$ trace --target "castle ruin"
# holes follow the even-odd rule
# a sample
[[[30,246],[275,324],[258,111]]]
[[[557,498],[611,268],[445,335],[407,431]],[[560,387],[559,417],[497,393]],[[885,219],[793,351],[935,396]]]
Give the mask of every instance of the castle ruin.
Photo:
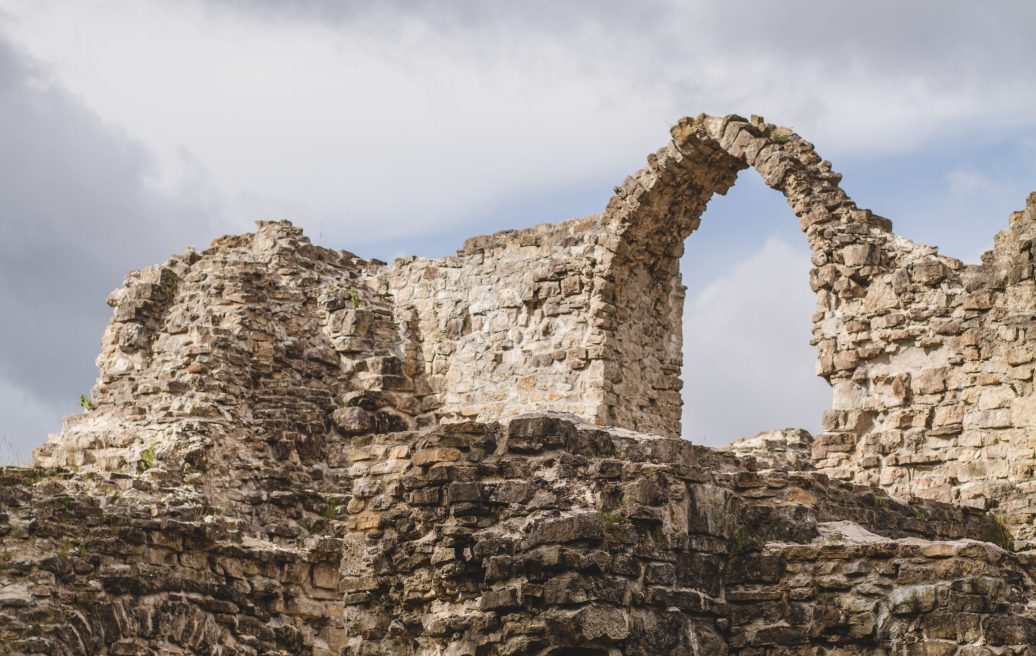
[[[1036,193],[974,266],[893,234],[891,222],[857,206],[839,186],[840,177],[801,136],[757,118],[701,116],[674,125],[671,140],[620,186],[602,213],[580,219],[470,239],[455,256],[374,261],[319,247],[287,222],[262,222],[253,234],[227,237],[131,275],[108,300],[115,312],[103,339],[93,410],[74,417],[34,455],[35,467],[0,471],[0,643],[19,654],[599,655],[630,654],[742,655],[1036,654],[1036,524],[1036,394],[1034,368]],[[766,433],[716,451],[679,438],[682,286],[678,262],[712,195],[725,193],[748,167],[786,197],[811,250],[817,372],[831,384],[834,399],[816,438],[797,430]]]

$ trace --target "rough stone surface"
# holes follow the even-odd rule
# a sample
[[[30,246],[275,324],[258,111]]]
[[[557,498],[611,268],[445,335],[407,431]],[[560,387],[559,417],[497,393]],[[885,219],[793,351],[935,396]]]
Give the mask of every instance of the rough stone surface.
[[[171,473],[185,464],[164,459],[138,475],[73,473],[65,469],[5,470],[0,481],[0,637],[13,653],[78,654],[660,654],[792,654],[812,643],[842,648],[844,654],[899,653],[936,635],[943,645],[966,645],[980,635],[986,644],[1026,653],[1036,625],[1032,617],[1034,561],[979,540],[1001,539],[997,523],[984,511],[930,501],[896,502],[869,488],[846,486],[816,472],[752,471],[738,457],[676,439],[601,428],[565,414],[516,417],[508,425],[448,424],[424,430],[328,438],[325,452],[308,466],[286,459],[252,469],[247,455],[225,461],[232,475],[209,486],[185,485]]]
[[[0,653],[81,654],[488,654],[977,655],[1036,654],[1033,540],[1036,401],[1030,328],[1036,308],[1032,245],[1036,230],[1036,194],[978,265],[968,266],[892,234],[890,222],[856,206],[838,186],[840,176],[798,135],[760,119],[703,116],[678,122],[668,143],[621,185],[601,215],[470,239],[455,256],[434,260],[407,257],[388,264],[318,247],[287,222],[262,222],[254,234],[227,237],[134,274],[108,300],[115,313],[103,339],[92,410],[74,417],[34,455],[35,468],[0,470]],[[678,260],[709,199],[750,166],[787,198],[812,251],[817,368],[835,392],[820,436],[790,429],[762,433],[717,451],[679,440],[682,288]]]
[[[742,458],[753,458],[757,467],[765,469],[776,468],[792,471],[808,470],[812,468],[811,454],[814,439],[810,433],[802,429],[785,428],[780,430],[763,432],[749,438],[740,438],[719,450],[733,453]]]

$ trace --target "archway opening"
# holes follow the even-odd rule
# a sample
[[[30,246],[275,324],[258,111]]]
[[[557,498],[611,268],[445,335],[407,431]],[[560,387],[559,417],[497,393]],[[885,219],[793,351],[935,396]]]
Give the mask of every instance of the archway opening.
[[[879,271],[891,222],[857,206],[838,185],[842,177],[803,139],[790,130],[765,123],[761,117],[702,117],[682,119],[671,131],[674,140],[648,158],[648,166],[626,179],[610,202],[604,217],[614,237],[615,252],[602,279],[602,305],[594,324],[600,328],[604,354],[602,407],[597,420],[637,430],[673,436],[702,434],[692,426],[681,430],[682,380],[691,380],[695,371],[683,372],[683,334],[685,292],[679,269],[687,238],[697,231],[710,200],[731,190],[740,172],[752,168],[767,186],[785,197],[790,207],[776,211],[789,220],[773,222],[775,230],[798,228],[802,232],[787,244],[804,243],[810,251],[809,285],[816,293],[817,323],[803,331],[805,340],[817,333],[817,351],[808,358],[829,381],[853,364],[847,356],[835,356],[844,328],[838,305],[867,295],[867,280]],[[722,413],[744,415],[750,401],[743,384],[759,376],[758,365],[771,361],[784,345],[758,352],[747,371],[735,371],[737,384],[727,391]],[[739,246],[728,258],[751,251],[742,235],[753,234],[748,220],[727,221]],[[765,324],[768,317],[757,307],[749,305],[748,317],[735,325]],[[797,386],[781,382],[762,386],[764,395],[775,396],[775,386],[790,387],[792,398],[801,398]],[[743,430],[729,429],[733,435],[703,437],[708,442],[724,442]],[[762,281],[775,277],[763,267],[755,277]],[[715,351],[716,340],[700,339],[704,347]],[[749,337],[740,346],[741,350],[759,340]],[[774,291],[766,301],[780,300],[782,293]],[[757,289],[761,283],[750,280],[747,289]],[[721,363],[722,370],[732,371],[731,363]],[[740,190],[727,203],[748,192]],[[817,401],[818,410],[831,406]],[[711,293],[725,299],[733,294]],[[747,185],[758,187],[758,177]],[[781,249],[771,245],[770,255]],[[754,425],[747,432],[760,432]]]
[[[809,286],[810,252],[795,217],[782,194],[767,187],[755,170],[742,171],[726,195],[712,197],[698,227],[687,239],[680,267],[684,291],[681,434],[694,442],[717,446],[763,431],[794,427],[817,433],[823,412],[831,406],[831,387],[815,373],[817,354],[810,342],[816,299]]]

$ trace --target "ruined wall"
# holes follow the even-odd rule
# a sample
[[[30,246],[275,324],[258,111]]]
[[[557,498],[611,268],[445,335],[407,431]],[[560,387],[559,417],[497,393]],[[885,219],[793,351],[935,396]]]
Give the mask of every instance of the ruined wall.
[[[702,116],[677,123],[670,141],[619,187],[603,213],[586,218],[470,239],[456,255],[440,259],[403,258],[390,265],[314,246],[288,223],[263,223],[256,234],[228,238],[132,275],[109,300],[116,310],[101,353],[95,412],[74,418],[37,457],[40,463],[133,468],[143,449],[193,450],[198,458],[221,458],[216,436],[229,432],[255,445],[256,457],[311,457],[327,434],[428,426],[442,420],[504,420],[528,411],[566,411],[598,423],[669,436],[679,436],[682,305],[679,259],[712,194],[725,192],[748,167],[786,197],[812,253],[811,286],[818,298],[812,337],[818,351],[818,370],[833,386],[833,406],[814,445],[815,465],[833,477],[995,510],[1025,541],[1033,539],[1036,402],[1030,329],[1036,305],[1032,244],[1036,222],[1036,196],[1011,221],[981,265],[969,266],[891,233],[891,222],[860,208],[838,187],[840,176],[799,135],[756,118]]]
[[[36,463],[113,471],[137,471],[143,452],[184,459],[190,472],[218,469],[220,461],[236,459],[241,448],[259,466],[277,459],[309,460],[322,453],[328,435],[403,429],[413,425],[422,412],[419,375],[408,376],[400,356],[401,344],[390,300],[376,275],[382,266],[346,253],[316,247],[287,222],[263,222],[256,233],[218,239],[205,251],[176,256],[165,263],[130,274],[125,285],[107,299],[114,311],[98,356],[99,378],[91,393],[95,410],[66,419],[64,431],[34,453]]]
[[[603,335],[594,320],[600,303],[601,265],[607,251],[598,215],[582,219],[470,239],[456,255],[436,260],[412,258],[398,259],[386,273],[398,322],[415,348],[411,356],[425,373],[432,396],[430,403],[441,416],[460,418],[507,417],[538,410],[569,411],[579,416],[602,420]]]
[[[673,139],[619,187],[603,213],[584,219],[472,239],[457,255],[438,260],[406,259],[395,262],[389,273],[400,325],[409,325],[442,416],[505,417],[548,407],[567,410],[602,423],[670,436],[680,435],[683,289],[678,268],[685,240],[696,228],[712,194],[727,192],[740,170],[753,166],[769,185],[786,195],[806,234],[815,258],[838,249],[842,242],[881,239],[890,223],[856,207],[838,186],[839,176],[796,134],[756,119],[702,117],[684,120],[672,130]]]
[[[835,392],[833,409],[824,416],[825,433],[818,438],[814,452],[817,466],[837,477],[881,484],[897,495],[909,493],[996,510],[1026,543],[1034,538],[1033,484],[1036,444],[1033,440],[1036,402],[1032,381],[1034,354],[1030,332],[1036,305],[1032,245],[1036,225],[1036,197],[1032,195],[1025,210],[1012,215],[1010,227],[996,236],[994,249],[983,256],[981,264],[967,266],[937,254],[934,249],[897,239],[879,248],[853,243],[814,271],[814,284],[839,321],[819,322],[814,332],[819,351],[819,370],[831,380]],[[823,279],[830,269],[850,266],[862,270],[860,290],[836,302],[824,293]]]
[[[815,466],[833,476],[866,484],[879,483],[895,495],[919,495],[994,509],[1025,543],[1036,538],[1033,486],[1036,444],[1031,437],[1034,425],[1033,350],[1029,333],[1036,307],[1032,245],[1036,230],[1036,195],[1010,221],[980,265],[969,266],[891,233],[891,222],[858,208],[838,186],[839,177],[798,134],[755,120],[701,117],[677,124],[671,141],[618,191],[605,214],[606,230],[619,240],[603,292],[608,333],[605,352],[606,421],[672,435],[676,419],[668,395],[680,364],[679,342],[681,293],[677,268],[683,241],[693,230],[711,193],[723,193],[741,168],[752,166],[768,185],[784,194],[804,233],[812,254],[811,287],[818,297],[812,339],[818,350],[818,372],[834,387],[833,407],[814,446]]]
[[[568,416],[536,415],[499,424],[453,423],[428,430],[329,436],[313,462],[271,459],[257,469],[245,447],[229,452],[221,470],[202,470],[207,482],[178,480],[185,463],[168,452],[134,475],[102,470],[0,469],[0,653],[109,656],[158,654],[354,656],[634,655],[745,656],[815,654],[948,653],[981,640],[987,654],[1030,654],[1036,631],[1034,565],[1030,558],[975,539],[1004,541],[993,519],[983,511],[918,500],[906,505],[810,472],[754,471],[754,463],[679,440],[596,427]]]
[[[479,408],[504,416],[542,407],[543,400],[601,423],[665,435],[679,435],[682,304],[679,258],[711,195],[727,191],[740,170],[751,167],[787,199],[813,255],[809,284],[818,297],[812,339],[818,350],[817,371],[833,386],[833,406],[813,449],[817,466],[834,477],[884,486],[894,494],[911,494],[994,509],[1024,542],[1036,537],[1033,488],[1036,444],[1030,436],[1036,421],[1029,329],[1036,307],[1032,246],[1036,222],[1036,195],[1011,221],[981,265],[969,266],[891,233],[891,222],[857,206],[838,185],[841,177],[799,135],[756,119],[702,117],[675,125],[670,143],[649,158],[647,167],[625,180],[602,215],[564,225],[564,248],[547,228],[488,237],[495,246],[482,262],[470,251],[456,280],[479,281],[475,315],[508,307],[516,286],[530,296],[530,262],[542,264],[532,278],[553,299],[554,325],[569,325],[565,347],[557,349],[558,333],[543,334],[543,318],[521,333],[523,357],[500,363],[518,331],[472,334],[459,341],[433,339],[440,351],[462,343],[461,356],[444,356],[441,363],[452,374],[432,386],[443,390],[441,411],[479,417]],[[571,344],[587,345],[588,366],[575,376],[548,353],[567,356]],[[457,323],[458,310],[424,314]],[[467,292],[428,291],[455,302]],[[503,261],[513,266],[511,278],[500,276]],[[580,283],[559,284],[578,271]],[[500,295],[481,287],[489,279]],[[536,392],[521,397],[521,387],[532,387]],[[576,319],[568,311],[587,312]]]

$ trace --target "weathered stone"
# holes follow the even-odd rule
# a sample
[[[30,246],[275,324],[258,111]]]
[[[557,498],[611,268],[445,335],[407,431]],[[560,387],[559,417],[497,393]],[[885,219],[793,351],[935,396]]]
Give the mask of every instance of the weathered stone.
[[[135,273],[109,299],[114,317],[103,339],[92,410],[72,418],[35,456],[36,469],[0,469],[0,642],[12,653],[303,655],[684,654],[1024,654],[1036,643],[1036,560],[1015,548],[1036,543],[1033,347],[1035,194],[978,265],[966,265],[892,234],[890,222],[854,205],[810,143],[759,118],[701,116],[675,125],[672,140],[619,188],[601,215],[470,239],[456,255],[436,260],[403,257],[390,265],[315,246],[287,222],[261,222],[255,234],[232,236]],[[717,451],[679,440],[682,302],[679,259],[712,194],[725,192],[749,165],[789,200],[812,254],[818,370],[833,386],[833,405],[817,438],[793,429],[763,433]]]

